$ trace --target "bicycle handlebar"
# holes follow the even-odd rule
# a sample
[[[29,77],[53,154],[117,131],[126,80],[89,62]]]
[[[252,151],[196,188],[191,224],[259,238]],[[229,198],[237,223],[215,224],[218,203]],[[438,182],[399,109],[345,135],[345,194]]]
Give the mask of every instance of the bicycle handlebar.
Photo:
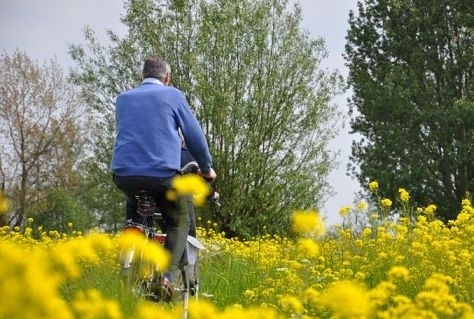
[[[182,167],[179,171],[180,174],[195,173],[199,173],[199,166],[197,162],[195,161],[191,161]]]

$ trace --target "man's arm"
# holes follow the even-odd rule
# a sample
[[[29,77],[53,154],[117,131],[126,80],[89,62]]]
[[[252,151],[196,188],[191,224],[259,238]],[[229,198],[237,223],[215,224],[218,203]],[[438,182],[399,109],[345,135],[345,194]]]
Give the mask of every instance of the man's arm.
[[[182,99],[178,111],[178,124],[181,130],[186,146],[199,165],[201,171],[201,175],[206,179],[210,181],[214,180],[216,178],[216,174],[212,167],[212,160],[209,149],[208,144],[203,131],[200,125],[185,99],[184,95],[180,91],[181,99]]]

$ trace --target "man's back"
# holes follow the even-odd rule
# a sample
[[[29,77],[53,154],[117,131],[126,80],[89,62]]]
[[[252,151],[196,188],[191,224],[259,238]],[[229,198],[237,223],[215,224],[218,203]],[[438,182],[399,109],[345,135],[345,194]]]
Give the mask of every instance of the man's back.
[[[147,78],[137,88],[124,92],[117,97],[116,106],[117,137],[111,167],[116,175],[129,176],[133,175],[161,177],[170,177],[180,169],[180,156],[181,140],[178,133],[178,126],[186,134],[189,147],[203,171],[211,167],[211,159],[205,138],[202,131],[183,94],[178,90],[172,87],[162,85],[160,81]]]
[[[180,167],[180,139],[177,132],[176,123],[183,98],[180,92],[174,88],[162,85],[154,81],[149,81],[142,84],[136,88],[122,93],[117,97],[116,108],[117,134],[114,157],[112,163],[112,168],[118,175],[135,175],[165,177],[172,176]]]

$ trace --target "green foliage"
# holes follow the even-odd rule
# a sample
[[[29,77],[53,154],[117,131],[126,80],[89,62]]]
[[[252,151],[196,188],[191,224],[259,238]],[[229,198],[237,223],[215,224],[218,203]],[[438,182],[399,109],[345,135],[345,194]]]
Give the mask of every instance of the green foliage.
[[[35,225],[41,226],[45,229],[55,229],[62,233],[68,233],[71,229],[70,225],[72,224],[74,228],[83,232],[90,230],[95,223],[95,218],[83,203],[79,200],[78,196],[75,196],[68,191],[62,188],[53,188],[48,191],[44,200],[35,204],[30,206],[27,213],[28,216],[33,218]]]
[[[327,143],[336,133],[333,123],[340,116],[329,100],[342,91],[340,75],[320,69],[320,62],[327,55],[322,39],[313,40],[301,27],[301,8],[297,5],[290,8],[287,0],[229,1],[158,1],[138,0],[125,3],[126,13],[122,20],[128,28],[128,34],[123,39],[110,32],[111,45],[107,47],[100,46],[89,29],[86,33],[87,47],[71,46],[71,53],[79,68],[73,76],[75,83],[82,86],[86,95],[100,115],[102,125],[98,129],[99,168],[105,171],[109,161],[113,134],[113,97],[122,90],[138,85],[142,61],[149,54],[165,56],[173,67],[173,84],[183,90],[203,127],[208,139],[218,177],[215,185],[222,196],[220,208],[210,207],[203,213],[205,217],[213,217],[229,235],[252,234],[265,225],[273,232],[283,231],[288,224],[288,215],[296,208],[318,207],[330,189],[325,178],[334,166],[333,155],[326,150]],[[110,183],[110,179],[103,179],[102,186]]]
[[[359,3],[358,14],[351,12],[349,21],[350,27],[347,38],[346,57],[350,71],[350,84],[355,92],[351,100],[352,130],[363,138],[352,146],[351,171],[365,188],[370,180],[378,180],[381,186],[380,195],[394,197],[399,187],[407,188],[416,205],[438,204],[440,217],[445,220],[453,219],[466,192],[473,192],[474,168],[472,162],[474,147],[474,128],[472,120],[474,115],[472,75],[474,64],[473,7],[464,1],[418,1],[402,2],[397,0],[381,1],[367,0]]]

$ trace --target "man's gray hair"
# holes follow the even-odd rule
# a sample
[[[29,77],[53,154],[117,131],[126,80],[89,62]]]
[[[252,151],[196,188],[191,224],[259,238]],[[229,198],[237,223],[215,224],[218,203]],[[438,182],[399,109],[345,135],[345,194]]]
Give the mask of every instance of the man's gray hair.
[[[144,79],[147,78],[155,78],[161,81],[163,81],[166,75],[166,73],[171,71],[169,63],[164,59],[160,57],[154,56],[150,56],[145,61],[142,74]]]

